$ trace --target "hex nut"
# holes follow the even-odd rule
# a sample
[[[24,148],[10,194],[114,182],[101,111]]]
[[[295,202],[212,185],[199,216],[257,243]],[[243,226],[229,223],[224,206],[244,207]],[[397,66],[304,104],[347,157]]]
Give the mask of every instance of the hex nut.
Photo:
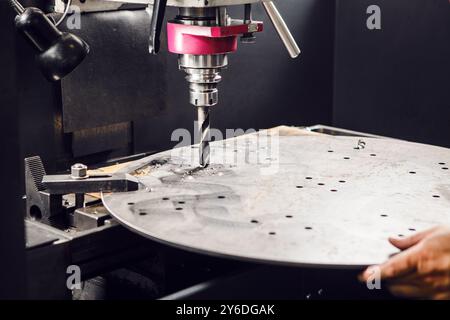
[[[78,163],[71,166],[71,177],[74,179],[83,179],[87,177],[87,169],[88,169],[86,165],[79,163]]]

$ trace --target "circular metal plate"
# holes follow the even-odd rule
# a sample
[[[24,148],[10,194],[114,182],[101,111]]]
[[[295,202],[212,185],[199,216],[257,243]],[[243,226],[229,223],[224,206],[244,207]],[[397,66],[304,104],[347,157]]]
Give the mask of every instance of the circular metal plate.
[[[134,192],[104,195],[104,204],[114,217],[131,229],[149,238],[171,245],[199,252],[228,257],[280,264],[337,267],[359,267],[382,262],[397,250],[386,241],[389,236],[407,236],[435,225],[450,223],[450,173],[446,166],[450,163],[450,150],[443,148],[389,139],[364,138],[365,148],[358,137],[308,136],[281,136],[267,144],[256,134],[212,144],[212,165],[206,169],[196,169],[192,164],[198,160],[192,157],[198,150],[187,147],[155,155],[131,164],[125,171],[136,174],[144,189]]]

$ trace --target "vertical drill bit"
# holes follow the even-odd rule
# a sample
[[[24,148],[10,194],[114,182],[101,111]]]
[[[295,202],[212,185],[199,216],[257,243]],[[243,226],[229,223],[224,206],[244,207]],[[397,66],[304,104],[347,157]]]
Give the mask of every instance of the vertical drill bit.
[[[210,138],[210,126],[209,107],[204,106],[202,107],[198,107],[198,127],[200,139],[199,144],[199,162],[201,167],[207,167],[210,163],[210,144],[209,146]]]

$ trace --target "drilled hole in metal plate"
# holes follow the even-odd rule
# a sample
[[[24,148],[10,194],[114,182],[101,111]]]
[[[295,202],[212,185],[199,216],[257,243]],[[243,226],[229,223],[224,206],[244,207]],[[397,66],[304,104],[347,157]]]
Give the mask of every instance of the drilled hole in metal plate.
[[[276,232],[269,232],[269,235],[276,235]]]
[[[295,187],[299,189],[303,188],[304,187],[299,185],[297,186]]]
[[[351,158],[349,157],[345,157],[342,159],[348,160]]]
[[[384,214],[379,215],[382,217],[388,217],[388,215]]]
[[[344,180],[339,180],[339,183],[346,183],[346,181]]]
[[[417,230],[413,228],[409,228],[408,230],[410,231],[414,231],[413,232]]]
[[[310,180],[313,178],[311,177],[307,177],[304,179]]]
[[[226,197],[222,195],[218,196],[218,199],[225,199]]]
[[[177,207],[176,210],[179,211],[184,209],[180,207]]]
[[[163,197],[165,198],[162,198],[162,200],[166,201],[171,199],[167,197]]]
[[[416,172],[415,171],[411,171],[408,173],[412,174],[416,174]]]
[[[331,150],[326,151],[329,153],[333,153],[335,151]]]
[[[398,234],[398,237],[404,237],[404,235],[402,234]]]
[[[448,170],[450,168],[446,167],[442,167],[442,170]]]
[[[440,198],[440,196],[438,195],[433,195],[434,198]]]
[[[140,211],[139,214],[140,216],[144,216],[147,215],[147,212],[143,211]]]
[[[339,190],[333,189],[329,190],[332,192],[337,192]]]
[[[291,215],[287,215],[284,217],[289,218],[293,218],[293,216]]]
[[[312,227],[305,227],[305,230],[312,230]]]
[[[319,186],[324,186],[326,184],[322,183],[318,183]]]
[[[441,165],[446,165],[446,163],[444,162],[441,162],[437,164]]]
[[[135,204],[134,202],[128,202],[127,205],[131,206]]]
[[[257,220],[251,220],[251,223],[256,224],[260,222]]]
[[[377,155],[375,154],[370,154],[370,156],[375,157]]]
[[[185,201],[179,201],[178,204],[185,204]]]

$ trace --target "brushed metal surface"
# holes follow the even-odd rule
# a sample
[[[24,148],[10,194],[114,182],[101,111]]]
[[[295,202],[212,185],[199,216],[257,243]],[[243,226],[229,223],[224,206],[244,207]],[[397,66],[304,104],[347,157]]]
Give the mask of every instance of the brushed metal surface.
[[[198,252],[260,262],[303,266],[355,268],[381,262],[398,251],[386,241],[389,236],[407,236],[435,225],[450,223],[450,171],[446,169],[450,162],[450,149],[389,139],[346,137],[336,137],[324,135],[281,136],[270,144],[272,151],[268,155],[265,141],[250,135],[211,144],[211,166],[205,170],[195,169],[197,149],[187,147],[155,155],[130,164],[124,171],[137,173],[143,189],[135,192],[103,195],[104,206],[124,225],[149,238],[171,245]],[[357,149],[361,138],[366,147]],[[259,155],[259,163],[254,159]]]

